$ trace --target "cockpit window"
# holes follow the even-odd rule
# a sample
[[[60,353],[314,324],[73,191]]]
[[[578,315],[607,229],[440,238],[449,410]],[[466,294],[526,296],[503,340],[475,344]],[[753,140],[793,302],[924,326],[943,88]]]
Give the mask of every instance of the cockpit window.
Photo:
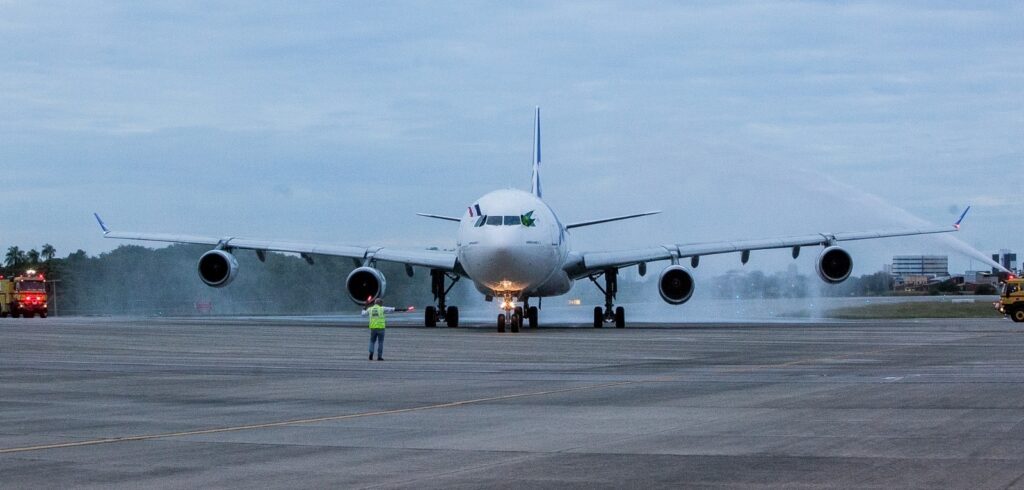
[[[516,215],[514,216],[482,216],[478,218],[474,225],[476,227],[481,227],[485,225],[492,226],[517,226],[519,225],[532,226],[534,221],[526,222],[527,216],[521,215]]]

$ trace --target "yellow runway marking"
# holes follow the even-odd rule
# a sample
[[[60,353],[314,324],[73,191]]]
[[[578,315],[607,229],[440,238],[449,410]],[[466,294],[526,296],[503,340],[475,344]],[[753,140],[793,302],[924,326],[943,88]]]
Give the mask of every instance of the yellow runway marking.
[[[375,416],[398,414],[412,412],[456,407],[460,406],[519,398],[539,396],[597,389],[640,383],[642,381],[624,381],[571,388],[514,394],[398,409],[290,420],[274,422],[166,433],[116,437],[70,442],[0,449],[0,454],[25,452],[124,442],[141,441],[188,436],[280,427]]]

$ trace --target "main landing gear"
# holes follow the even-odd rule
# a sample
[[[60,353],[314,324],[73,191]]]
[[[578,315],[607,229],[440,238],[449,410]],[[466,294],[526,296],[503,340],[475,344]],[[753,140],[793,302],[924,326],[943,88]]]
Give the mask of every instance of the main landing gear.
[[[613,303],[617,290],[617,269],[607,269],[600,273],[588,277],[605,296],[605,305],[603,309],[599,306],[594,308],[593,324],[594,328],[601,328],[604,323],[614,323],[617,328],[625,328],[625,312],[623,306],[614,307]],[[605,284],[603,288],[597,279],[603,275]]]
[[[424,319],[424,323],[426,327],[436,327],[438,322],[442,321],[446,323],[448,327],[453,328],[458,327],[459,319],[459,312],[458,307],[452,306],[446,306],[446,296],[451,289],[460,278],[460,276],[455,274],[449,274],[440,270],[431,270],[431,288],[434,298],[437,302],[437,306],[429,306],[425,308]],[[446,277],[451,280],[451,284],[446,287],[445,282]]]
[[[507,325],[510,329],[512,333],[518,333],[523,326],[524,320],[528,322],[529,329],[536,328],[538,324],[538,308],[529,305],[529,298],[524,299],[523,306],[515,306],[515,297],[511,296],[507,296],[503,298],[502,308],[505,312],[498,315],[497,320],[497,332],[504,333]]]
[[[534,306],[529,306],[529,298],[524,299],[524,306],[526,314],[526,319],[528,320],[529,328],[533,329],[537,328],[538,324],[538,308]]]

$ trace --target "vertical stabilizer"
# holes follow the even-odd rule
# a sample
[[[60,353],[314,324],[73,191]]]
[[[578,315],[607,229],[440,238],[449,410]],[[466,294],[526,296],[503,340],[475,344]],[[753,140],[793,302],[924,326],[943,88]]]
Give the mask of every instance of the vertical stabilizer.
[[[540,118],[540,109],[538,105],[535,110],[534,146],[533,151],[532,193],[538,197],[542,197],[541,185],[539,172],[541,163],[541,141]]]

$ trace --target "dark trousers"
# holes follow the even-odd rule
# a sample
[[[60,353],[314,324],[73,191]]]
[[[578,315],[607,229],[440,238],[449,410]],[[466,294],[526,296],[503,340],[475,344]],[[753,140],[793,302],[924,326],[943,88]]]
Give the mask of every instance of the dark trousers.
[[[377,355],[379,359],[382,355],[385,333],[385,329],[370,329],[371,334],[369,344],[369,352],[372,354],[374,350],[374,344],[377,343]]]

